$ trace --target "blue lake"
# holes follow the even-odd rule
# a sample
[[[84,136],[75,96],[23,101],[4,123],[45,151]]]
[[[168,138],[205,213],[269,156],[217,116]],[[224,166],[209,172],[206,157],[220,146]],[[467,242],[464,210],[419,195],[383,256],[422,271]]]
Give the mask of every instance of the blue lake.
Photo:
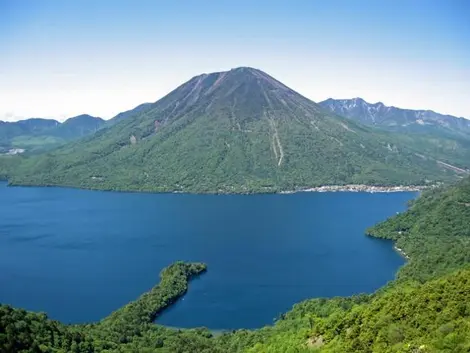
[[[50,317],[68,323],[95,322],[157,284],[160,269],[177,260],[206,262],[209,271],[192,282],[187,295],[157,319],[158,323],[179,327],[205,326],[214,329],[254,328],[269,324],[281,313],[289,310],[293,304],[307,298],[341,296],[374,291],[393,278],[405,260],[393,250],[392,242],[370,238],[363,234],[366,228],[406,208],[406,202],[415,197],[417,193],[304,193],[284,195],[207,195],[118,193],[58,188],[8,187],[0,182],[0,302],[36,311],[46,311]]]

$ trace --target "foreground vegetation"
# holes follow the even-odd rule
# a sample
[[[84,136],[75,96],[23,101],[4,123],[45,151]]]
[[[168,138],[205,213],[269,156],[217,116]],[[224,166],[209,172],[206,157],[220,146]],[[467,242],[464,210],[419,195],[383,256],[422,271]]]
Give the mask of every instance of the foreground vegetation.
[[[160,283],[135,301],[118,310],[100,322],[92,324],[67,326],[48,319],[46,315],[29,312],[4,305],[0,306],[0,352],[173,352],[251,352],[325,352],[329,353],[358,352],[364,353],[387,352],[432,353],[436,352],[461,353],[470,352],[470,179],[465,179],[455,186],[428,191],[413,203],[408,211],[367,230],[370,235],[395,240],[411,259],[398,273],[398,279],[371,295],[360,295],[347,298],[313,299],[297,304],[273,325],[257,330],[238,330],[213,337],[207,329],[175,330],[152,323],[159,313],[186,292],[189,279],[207,270],[203,264],[176,263],[162,271]]]
[[[160,283],[135,301],[128,304],[111,314],[100,322],[95,324],[66,326],[56,321],[49,320],[45,314],[36,314],[4,305],[0,306],[0,352],[95,352],[120,351],[128,346],[133,347],[139,347],[139,352],[143,347],[154,348],[162,347],[164,338],[168,343],[173,335],[178,335],[177,331],[167,329],[153,324],[157,314],[173,303],[180,297],[186,293],[190,279],[206,271],[206,265],[198,263],[184,263],[178,262],[162,270],[160,277]]]

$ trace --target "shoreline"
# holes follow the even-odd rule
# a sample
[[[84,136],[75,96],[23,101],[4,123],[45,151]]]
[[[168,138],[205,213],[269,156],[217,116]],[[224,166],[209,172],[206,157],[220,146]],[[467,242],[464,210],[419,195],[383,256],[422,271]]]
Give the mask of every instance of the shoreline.
[[[417,192],[421,191],[425,189],[431,188],[434,186],[422,186],[416,185],[406,186],[402,185],[396,186],[378,186],[359,184],[350,184],[346,185],[328,185],[310,188],[291,191],[282,191],[278,193],[283,194],[289,194],[301,192],[358,192],[379,193],[402,192]]]
[[[251,195],[274,194],[291,194],[305,192],[355,192],[378,193],[407,192],[418,192],[438,186],[440,184],[424,185],[413,185],[381,186],[361,184],[331,185],[326,185],[313,187],[301,188],[294,190],[286,190],[278,191],[274,190],[252,191],[247,190],[241,191],[227,191],[223,190],[211,191],[202,191],[198,192],[181,190],[144,190],[102,188],[91,186],[61,185],[43,184],[44,185],[28,184],[18,184],[12,183],[8,180],[0,180],[0,182],[6,182],[7,187],[27,187],[64,188],[105,192],[134,193],[163,194],[180,194],[203,195]]]

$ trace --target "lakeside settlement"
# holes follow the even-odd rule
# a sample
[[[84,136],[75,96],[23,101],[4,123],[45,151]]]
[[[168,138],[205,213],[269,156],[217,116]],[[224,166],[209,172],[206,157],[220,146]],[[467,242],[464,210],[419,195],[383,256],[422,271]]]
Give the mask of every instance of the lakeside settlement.
[[[363,192],[376,193],[383,192],[381,193],[390,192],[414,192],[421,191],[425,189],[430,188],[430,186],[374,186],[358,184],[351,184],[347,185],[328,185],[293,191],[283,191],[279,193],[284,194],[288,194],[298,192]]]

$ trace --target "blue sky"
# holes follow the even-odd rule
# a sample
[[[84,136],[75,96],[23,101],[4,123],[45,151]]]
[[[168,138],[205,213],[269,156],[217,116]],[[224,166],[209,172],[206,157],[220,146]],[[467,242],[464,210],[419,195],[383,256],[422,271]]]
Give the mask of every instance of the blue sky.
[[[180,84],[201,73],[219,71],[241,66],[251,66],[263,70],[314,101],[320,101],[329,97],[340,98],[361,97],[372,102],[380,101],[403,108],[426,109],[470,118],[470,0],[416,0],[250,1],[162,1],[78,0],[74,1],[0,0],[0,120],[13,120],[28,117],[52,117],[60,119],[83,113],[109,118],[140,103],[157,100]]]

